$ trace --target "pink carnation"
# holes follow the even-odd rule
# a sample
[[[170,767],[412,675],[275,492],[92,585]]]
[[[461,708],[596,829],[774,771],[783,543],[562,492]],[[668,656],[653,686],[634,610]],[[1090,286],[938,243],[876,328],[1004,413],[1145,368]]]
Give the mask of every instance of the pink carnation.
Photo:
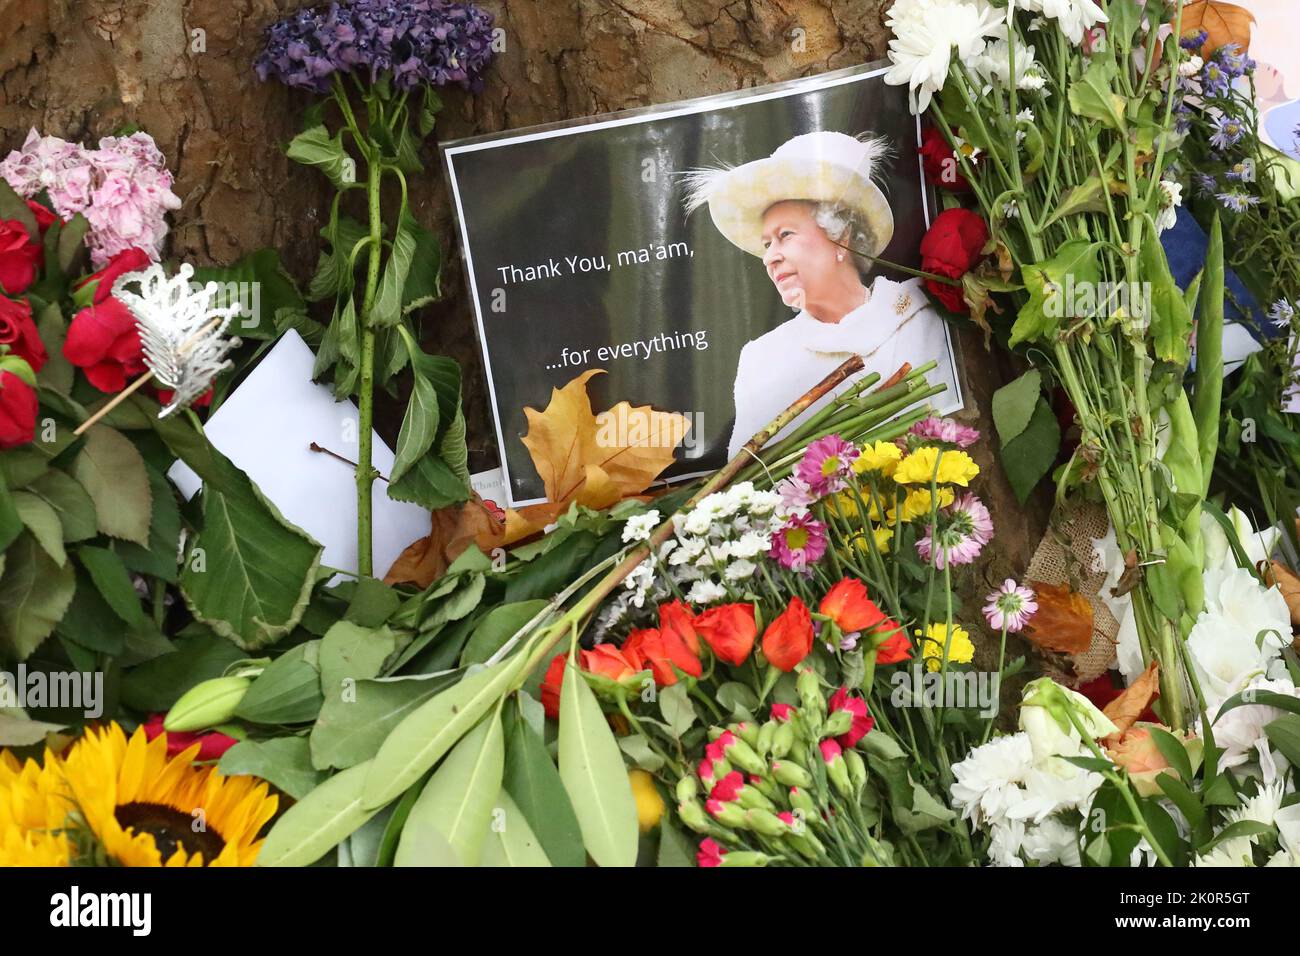
[[[976,429],[961,425],[950,419],[933,417],[929,417],[911,426],[909,434],[922,439],[939,441],[955,445],[959,448],[964,449],[976,443],[980,437],[980,432]]]

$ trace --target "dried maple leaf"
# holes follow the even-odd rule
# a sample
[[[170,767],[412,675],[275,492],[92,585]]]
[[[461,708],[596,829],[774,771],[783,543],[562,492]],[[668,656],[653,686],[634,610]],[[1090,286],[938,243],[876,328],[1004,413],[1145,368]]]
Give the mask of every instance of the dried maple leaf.
[[[1203,28],[1209,35],[1200,55],[1207,57],[1222,46],[1236,44],[1243,55],[1247,52],[1251,37],[1251,28],[1256,19],[1251,12],[1243,7],[1220,0],[1199,0],[1184,5],[1182,17],[1182,36],[1194,35]]]
[[[546,410],[524,409],[530,428],[522,440],[531,455],[550,503],[575,502],[598,510],[644,491],[674,460],[674,451],[690,427],[689,419],[675,413],[659,412],[648,406],[633,406],[624,401],[598,416],[593,412],[586,388],[589,378],[604,371],[596,368],[583,373],[560,389],[554,389]]]
[[[1104,707],[1103,712],[1118,728],[1117,732],[1106,739],[1105,746],[1113,746],[1139,718],[1159,692],[1158,663],[1153,659],[1145,671],[1127,688],[1117,697]]]
[[[424,589],[440,577],[451,563],[480,538],[490,542],[483,550],[490,554],[493,539],[504,534],[506,527],[476,493],[468,502],[447,507],[431,513],[431,534],[412,543],[397,558],[384,577],[384,583],[392,585],[408,582]]]
[[[1081,654],[1091,646],[1093,627],[1093,609],[1084,597],[1067,586],[1031,581],[1030,586],[1035,592],[1038,609],[1025,626],[1023,634],[1037,646],[1046,650],[1068,654]]]
[[[1267,579],[1271,584],[1276,584],[1284,597],[1290,612],[1292,626],[1300,626],[1300,578],[1279,562],[1273,560]]]

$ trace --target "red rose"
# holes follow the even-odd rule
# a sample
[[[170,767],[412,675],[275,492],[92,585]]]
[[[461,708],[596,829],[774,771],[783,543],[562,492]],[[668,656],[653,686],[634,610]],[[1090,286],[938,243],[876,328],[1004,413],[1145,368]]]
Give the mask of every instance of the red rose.
[[[698,655],[700,651],[700,641],[694,627],[695,616],[688,606],[679,599],[672,602],[661,605],[659,609],[660,630],[666,634],[672,634],[682,641],[690,650],[693,655]]]
[[[37,269],[43,259],[43,251],[39,242],[33,241],[19,220],[1,220],[0,225],[0,289],[10,295],[18,295],[25,291],[35,279]]]
[[[876,664],[880,666],[898,663],[911,659],[912,651],[910,642],[906,634],[899,630],[877,647],[876,654]]]
[[[969,271],[978,259],[989,237],[987,226],[979,215],[962,208],[951,208],[939,214],[920,243],[922,270],[958,280]],[[969,307],[964,301],[962,288],[926,279],[926,287],[952,312],[969,315]]]
[[[147,739],[151,741],[161,734],[165,735],[168,756],[175,757],[198,743],[199,749],[192,759],[197,762],[217,760],[239,741],[234,738],[217,731],[193,732],[166,731],[164,727],[165,714],[157,713],[150,716],[143,726]]]
[[[762,639],[762,648],[765,656],[770,664],[787,673],[791,671],[810,653],[813,643],[813,631],[809,609],[798,597],[794,597],[787,608],[767,628]]]
[[[32,319],[30,303],[25,300],[11,300],[0,296],[0,345],[9,345],[10,352],[26,360],[34,372],[39,372],[49,358]]]
[[[755,613],[753,605],[736,603],[715,607],[700,614],[694,621],[694,628],[719,659],[734,666],[740,666],[748,657],[753,647],[756,635]]]
[[[33,200],[28,200],[27,205],[32,212],[37,223],[39,231],[42,237],[51,225],[60,220],[55,213]]]
[[[937,188],[941,188],[953,192],[967,192],[971,190],[970,184],[961,172],[959,160],[941,132],[935,127],[926,125],[922,137],[922,146],[917,150],[922,159],[924,172],[929,182]]]
[[[560,653],[553,658],[546,672],[540,688],[540,696],[546,715],[558,720],[561,688],[565,673],[568,657],[568,653]]]
[[[92,282],[99,282],[94,293],[93,303],[99,305],[110,297],[114,284],[119,277],[127,273],[144,269],[152,263],[149,254],[138,248],[129,248],[115,255],[102,270],[91,275],[77,285],[78,290]]]
[[[844,634],[873,630],[887,621],[886,615],[870,600],[865,585],[856,578],[844,577],[829,590],[820,603],[819,612],[831,618]]]
[[[0,449],[8,449],[30,443],[34,437],[36,419],[38,411],[38,401],[35,391],[19,376],[9,371],[0,371]]]
[[[101,303],[82,309],[73,319],[69,327],[63,350],[64,355],[72,365],[82,368],[88,380],[100,391],[112,393],[120,391],[126,386],[128,377],[134,377],[145,372],[142,349],[135,321],[126,306],[117,299],[110,297]]]

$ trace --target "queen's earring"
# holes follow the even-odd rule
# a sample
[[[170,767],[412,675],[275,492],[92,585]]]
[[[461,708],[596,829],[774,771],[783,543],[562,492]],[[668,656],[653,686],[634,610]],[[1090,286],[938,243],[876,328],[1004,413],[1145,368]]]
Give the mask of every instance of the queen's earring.
[[[844,261],[844,254],[845,253],[841,252],[837,254],[837,261],[841,261],[840,262]]]

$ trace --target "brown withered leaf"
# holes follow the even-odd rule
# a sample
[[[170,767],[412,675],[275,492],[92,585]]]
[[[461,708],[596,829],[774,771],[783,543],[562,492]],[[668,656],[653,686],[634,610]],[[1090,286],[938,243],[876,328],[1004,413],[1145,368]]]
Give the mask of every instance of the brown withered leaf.
[[[1300,578],[1286,567],[1277,561],[1273,561],[1267,578],[1270,584],[1276,584],[1281,592],[1288,606],[1293,627],[1300,627]]]
[[[1030,581],[1029,586],[1035,591],[1038,609],[1025,626],[1023,633],[1034,644],[1047,650],[1068,654],[1080,654],[1087,650],[1091,644],[1093,628],[1093,609],[1084,597],[1067,586]]]
[[[507,525],[499,520],[476,493],[468,502],[447,507],[431,513],[431,534],[412,543],[397,558],[384,577],[384,583],[391,585],[407,583],[426,588],[443,574],[451,563],[480,538],[490,543],[482,549],[489,554],[496,539],[503,536]]]
[[[1145,671],[1127,688],[1117,697],[1104,707],[1103,712],[1118,728],[1118,732],[1106,739],[1105,746],[1113,746],[1139,718],[1159,692],[1158,662],[1153,659]]]
[[[1203,29],[1207,32],[1208,38],[1201,53],[1202,57],[1207,57],[1220,47],[1230,44],[1239,45],[1239,54],[1247,53],[1251,37],[1251,27],[1255,20],[1254,15],[1244,7],[1221,0],[1197,0],[1184,6],[1182,17],[1182,35],[1187,36]]]

